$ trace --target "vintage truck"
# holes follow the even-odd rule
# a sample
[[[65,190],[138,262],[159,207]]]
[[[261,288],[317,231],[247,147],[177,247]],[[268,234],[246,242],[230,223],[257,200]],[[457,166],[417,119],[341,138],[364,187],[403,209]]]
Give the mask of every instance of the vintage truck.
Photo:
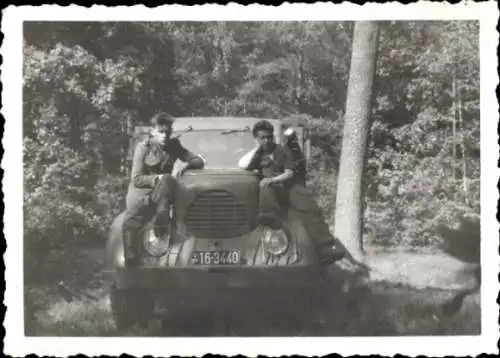
[[[207,163],[205,169],[188,171],[177,177],[179,189],[171,214],[173,218],[169,234],[164,238],[154,237],[151,224],[146,225],[140,233],[143,244],[142,263],[138,268],[125,268],[121,229],[123,212],[113,221],[106,248],[104,272],[110,283],[110,297],[112,310],[117,326],[125,328],[138,322],[147,321],[154,312],[156,299],[162,295],[170,297],[169,304],[174,305],[187,297],[208,302],[211,295],[229,295],[240,292],[242,297],[248,297],[247,292],[265,292],[265,295],[252,295],[261,298],[282,294],[289,299],[301,292],[310,293],[328,286],[313,246],[304,226],[292,208],[286,221],[276,230],[256,224],[259,183],[258,174],[238,168],[238,160],[256,145],[251,130],[258,118],[212,117],[176,118],[173,135],[178,137],[183,145],[206,159]],[[276,142],[283,143],[285,136],[292,129],[307,158],[310,152],[307,126],[299,121],[287,121],[268,119],[275,127]],[[131,143],[131,148],[148,133],[150,127],[136,127]],[[176,162],[174,176],[179,167]]]

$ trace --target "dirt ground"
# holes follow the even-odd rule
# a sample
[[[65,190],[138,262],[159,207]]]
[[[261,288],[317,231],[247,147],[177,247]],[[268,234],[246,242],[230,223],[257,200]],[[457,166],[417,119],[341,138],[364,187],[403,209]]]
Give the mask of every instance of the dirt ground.
[[[155,318],[151,320],[146,328],[136,327],[125,332],[117,330],[111,315],[109,299],[106,288],[99,276],[102,265],[102,249],[87,249],[78,262],[74,262],[74,271],[66,271],[65,282],[71,287],[90,296],[71,300],[56,284],[60,278],[26,286],[25,293],[25,319],[26,335],[31,336],[260,336],[357,336],[432,335],[480,335],[480,295],[469,297],[458,314],[446,319],[436,318],[437,304],[447,301],[458,288],[468,284],[468,277],[461,277],[461,264],[443,255],[400,252],[378,252],[369,254],[369,263],[375,269],[365,291],[358,301],[340,296],[332,297],[327,309],[319,304],[318,309],[308,310],[303,308],[311,306],[300,297],[281,298],[269,306],[251,311],[237,299],[230,314],[226,308],[232,304],[220,299],[218,307],[205,307],[202,300],[195,300],[198,304],[186,307],[184,312],[169,312],[160,304]]]

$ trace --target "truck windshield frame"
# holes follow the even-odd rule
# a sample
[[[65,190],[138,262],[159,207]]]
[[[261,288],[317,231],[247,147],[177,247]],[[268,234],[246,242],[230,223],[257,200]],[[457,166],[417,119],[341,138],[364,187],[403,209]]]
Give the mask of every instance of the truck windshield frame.
[[[238,162],[243,156],[254,148],[256,144],[250,129],[249,130],[242,129],[223,131],[219,129],[195,129],[188,132],[180,131],[172,135],[180,135],[178,138],[183,146],[188,150],[196,154],[202,155],[207,161],[206,168],[233,169],[239,169]]]

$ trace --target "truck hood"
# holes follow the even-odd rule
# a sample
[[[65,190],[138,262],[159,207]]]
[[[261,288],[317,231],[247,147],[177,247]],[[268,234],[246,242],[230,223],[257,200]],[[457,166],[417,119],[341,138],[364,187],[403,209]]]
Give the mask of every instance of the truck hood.
[[[188,171],[179,179],[179,183],[186,188],[190,188],[194,186],[198,188],[203,188],[212,189],[213,186],[220,187],[221,185],[225,187],[233,183],[239,184],[238,187],[245,184],[249,185],[253,184],[257,185],[259,178],[255,173],[239,169],[223,169],[207,168],[207,169]]]
[[[175,210],[177,222],[182,228],[186,223],[186,229],[192,228],[198,228],[198,237],[212,238],[212,235],[221,235],[227,231],[227,237],[232,237],[249,232],[253,229],[258,208],[259,186],[259,177],[254,173],[236,169],[204,169],[186,172],[178,181],[179,188],[175,200]],[[235,228],[232,232],[230,227]]]

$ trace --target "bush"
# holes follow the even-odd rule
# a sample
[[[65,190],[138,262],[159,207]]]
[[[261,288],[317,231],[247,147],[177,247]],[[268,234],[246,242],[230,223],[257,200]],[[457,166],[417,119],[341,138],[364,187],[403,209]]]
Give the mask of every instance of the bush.
[[[437,233],[439,223],[445,222],[452,226],[457,222],[459,216],[479,216],[479,172],[478,163],[471,157],[467,163],[467,178],[468,190],[465,194],[460,179],[453,181],[450,142],[449,137],[435,128],[437,119],[443,121],[433,110],[421,113],[413,123],[391,130],[389,137],[387,125],[377,121],[373,124],[369,155],[364,177],[365,193],[365,204],[364,227],[366,244],[389,247],[413,248],[434,247],[442,242]],[[342,119],[340,115],[336,121],[303,117],[307,120],[311,133],[312,156],[308,164],[308,185],[312,190],[330,225],[334,220],[335,201],[341,141]],[[423,136],[429,131],[431,135]]]
[[[415,121],[392,131],[395,141],[392,146],[381,148],[372,148],[368,162],[371,168],[375,168],[371,183],[372,189],[367,198],[367,209],[365,215],[365,222],[367,229],[371,234],[368,239],[370,243],[386,246],[419,247],[433,247],[441,242],[436,230],[439,223],[446,222],[453,226],[457,221],[459,216],[479,215],[479,188],[477,179],[479,172],[476,161],[471,158],[467,163],[466,183],[470,184],[466,194],[462,187],[462,180],[459,175],[454,181],[452,173],[451,139],[445,130],[436,129],[437,118],[443,120],[435,111],[427,111],[419,114]]]
[[[312,191],[317,201],[318,205],[322,208],[325,217],[330,225],[334,223],[335,202],[337,182],[337,176],[340,153],[341,141],[341,129],[343,125],[342,117],[339,114],[336,119],[324,118],[313,118],[303,114],[288,117],[288,119],[293,118],[299,118],[305,121],[308,127],[311,143],[311,157],[307,164],[308,175],[307,176],[307,185]]]
[[[312,168],[308,172],[307,185],[312,191],[318,204],[322,210],[326,219],[330,225],[334,223],[335,202],[337,182],[336,181],[337,177],[336,172],[332,170],[330,171]]]
[[[129,180],[128,176],[124,175],[112,175],[108,174],[99,179],[96,185],[95,192],[95,197],[96,207],[103,219],[103,225],[102,230],[107,230],[111,226],[112,222],[120,212],[124,210],[125,206],[125,201]]]
[[[98,160],[90,154],[73,150],[60,143],[53,145],[45,145],[26,139],[24,145],[25,154],[24,167],[24,236],[25,268],[29,275],[51,270],[48,266],[56,267],[71,257],[71,252],[80,245],[95,244],[102,245],[113,219],[123,208],[123,200],[127,178],[107,175],[98,176],[96,164]]]

